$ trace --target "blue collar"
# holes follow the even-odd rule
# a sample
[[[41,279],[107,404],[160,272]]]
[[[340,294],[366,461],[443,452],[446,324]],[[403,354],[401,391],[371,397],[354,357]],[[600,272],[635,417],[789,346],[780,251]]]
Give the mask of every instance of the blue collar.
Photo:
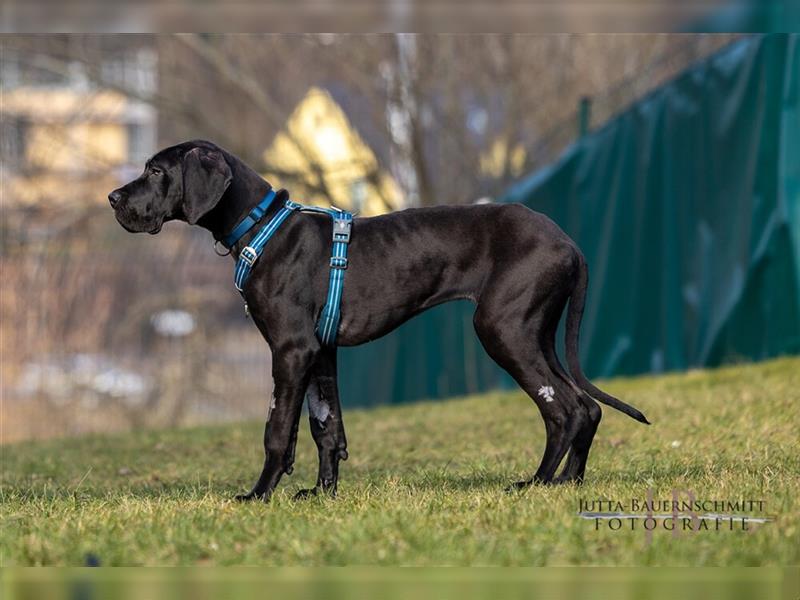
[[[269,208],[276,196],[276,192],[271,188],[260,203],[254,207],[246,217],[235,226],[231,233],[226,236],[222,239],[222,243],[229,249],[233,247],[252,227],[258,223]]]

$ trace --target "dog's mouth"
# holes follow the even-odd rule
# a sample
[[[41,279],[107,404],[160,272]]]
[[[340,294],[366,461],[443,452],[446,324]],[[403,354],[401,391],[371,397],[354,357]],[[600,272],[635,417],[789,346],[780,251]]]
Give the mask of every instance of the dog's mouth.
[[[163,226],[164,219],[162,218],[157,219],[150,227],[147,226],[151,224],[144,224],[141,226],[132,225],[122,213],[118,211],[115,211],[115,217],[119,224],[127,231],[131,233],[147,233],[151,235],[159,234]]]

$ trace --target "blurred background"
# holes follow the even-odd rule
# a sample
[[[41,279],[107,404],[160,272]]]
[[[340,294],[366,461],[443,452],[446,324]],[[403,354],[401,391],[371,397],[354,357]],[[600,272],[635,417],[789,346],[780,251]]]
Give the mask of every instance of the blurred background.
[[[581,357],[588,374],[594,377],[685,369],[800,352],[800,45],[796,34],[432,35],[6,35],[0,38],[0,193],[2,441],[264,417],[271,388],[269,350],[245,314],[232,282],[233,262],[216,256],[208,232],[169,222],[158,237],[129,235],[118,226],[107,203],[107,192],[138,175],[146,159],[158,149],[188,139],[207,138],[233,151],[298,202],[347,207],[365,217],[414,206],[520,201],[556,220],[579,243],[589,262],[591,278]],[[472,331],[470,304],[455,303],[434,309],[368,347],[341,350],[340,378],[345,407],[367,406],[473,393],[514,384],[485,355]]]
[[[614,2],[606,0],[560,0],[556,2],[521,2],[513,0],[376,0],[369,2],[354,0],[296,0],[289,2],[278,0],[240,0],[236,2],[177,0],[166,2],[133,2],[129,0],[4,0],[0,6],[0,31],[13,32],[166,32],[170,31],[267,32],[372,32],[504,32],[537,33],[558,32],[593,33],[700,31],[793,32],[800,21],[800,8],[794,0],[705,0],[701,1],[641,0]]]

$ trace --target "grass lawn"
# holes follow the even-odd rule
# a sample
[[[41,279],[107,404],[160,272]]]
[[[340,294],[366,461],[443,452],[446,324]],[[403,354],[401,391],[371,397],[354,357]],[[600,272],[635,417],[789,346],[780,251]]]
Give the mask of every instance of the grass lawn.
[[[797,426],[800,421],[800,358],[686,374],[603,381],[603,388],[640,408],[654,424],[646,427],[606,407],[583,486],[534,487],[512,495],[502,491],[507,484],[530,475],[542,456],[544,429],[534,404],[520,392],[489,394],[444,402],[345,412],[350,459],[341,465],[340,497],[293,502],[292,494],[316,478],[316,453],[304,420],[293,475],[285,478],[271,503],[238,504],[230,498],[252,485],[262,463],[262,423],[254,423],[14,444],[2,447],[0,559],[3,565],[81,565],[90,553],[104,565],[235,564],[301,565],[386,564],[431,565],[783,565],[800,563],[800,449]],[[747,530],[669,532],[659,528],[649,538],[640,525],[632,532],[628,521],[617,532],[578,517],[579,501],[645,499],[650,488],[655,499],[671,499],[673,489],[691,490],[698,500],[764,500],[763,512],[776,520]]]

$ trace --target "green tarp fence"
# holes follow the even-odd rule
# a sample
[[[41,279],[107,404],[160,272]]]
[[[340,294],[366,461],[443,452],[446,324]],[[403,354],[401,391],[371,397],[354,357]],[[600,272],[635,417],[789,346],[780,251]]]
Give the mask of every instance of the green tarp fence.
[[[589,263],[590,284],[582,330],[581,361],[590,377],[677,370],[800,352],[800,34],[773,34],[742,39],[680,75],[569,148],[556,163],[513,186],[502,201],[520,202],[551,217],[578,243]],[[458,302],[431,309],[386,337],[364,346],[340,351],[340,383],[347,406],[363,406],[451,396],[513,386],[514,382],[487,357],[472,329],[473,304]]]
[[[752,32],[775,33],[782,32],[787,33],[800,31],[800,6],[796,0],[726,0],[715,5],[706,17],[688,24],[682,31],[699,33],[700,32]]]

